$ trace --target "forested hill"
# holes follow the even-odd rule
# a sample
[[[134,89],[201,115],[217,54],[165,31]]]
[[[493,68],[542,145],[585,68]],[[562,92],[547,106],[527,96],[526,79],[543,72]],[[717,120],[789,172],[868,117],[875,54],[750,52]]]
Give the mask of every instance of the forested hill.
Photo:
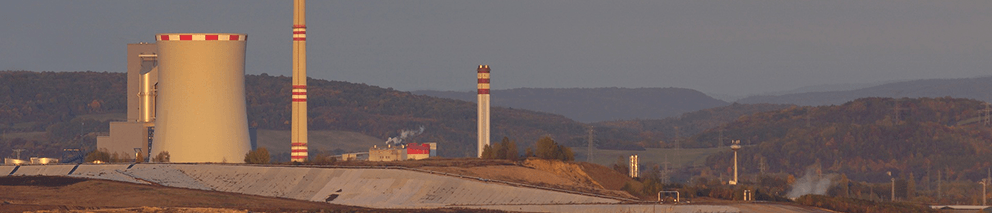
[[[0,154],[7,156],[11,147],[31,149],[34,155],[55,156],[67,143],[78,144],[77,136],[83,134],[85,146],[93,147],[94,135],[87,132],[108,132],[107,122],[83,119],[78,116],[107,113],[124,113],[126,105],[126,82],[124,73],[92,72],[50,72],[0,71],[0,130],[10,137],[29,132],[44,132],[47,141],[16,141],[0,138]],[[439,142],[444,148],[439,151],[442,156],[455,157],[474,156],[476,151],[476,130],[477,108],[475,103],[420,95],[362,84],[314,79],[308,80],[310,130],[341,130],[357,132],[384,139],[397,136],[401,130],[425,128],[424,133],[410,139],[416,142]],[[585,125],[559,115],[516,109],[493,107],[492,112],[492,141],[498,141],[504,136],[509,137],[525,147],[535,142],[540,136],[550,135],[560,142],[581,141],[585,134]],[[290,76],[246,75],[247,100],[250,125],[263,129],[285,130],[290,128]]]
[[[908,97],[912,98],[925,97],[944,97],[967,98],[992,102],[992,93],[988,93],[992,88],[992,77],[981,77],[977,78],[947,79],[929,79],[890,83],[859,89],[844,91],[814,92],[779,95],[767,96],[753,96],[736,101],[742,103],[764,103],[791,104],[807,106],[838,105],[860,98],[871,97]]]
[[[936,178],[937,171],[942,171],[948,180],[979,180],[985,176],[987,168],[992,166],[992,130],[980,121],[985,107],[983,102],[969,99],[939,98],[900,99],[884,98],[862,98],[839,106],[797,107],[745,116],[735,121],[722,126],[724,138],[741,140],[744,147],[740,152],[740,164],[745,165],[743,173],[757,173],[762,166],[768,172],[784,172],[798,174],[810,165],[821,169],[825,173],[842,173],[855,180],[888,181],[887,170],[900,177],[925,177]],[[711,147],[718,136],[716,129],[710,129],[689,139],[686,144],[698,147]],[[716,171],[725,171],[731,164],[731,152],[709,156],[706,164]]]
[[[70,120],[79,115],[112,112],[124,112],[126,105],[126,82],[124,73],[90,72],[39,72],[17,71],[0,71],[0,130],[10,130],[17,124],[15,131],[44,131],[47,126],[53,123]]]
[[[708,129],[715,128],[723,124],[731,122],[742,116],[767,111],[775,111],[795,106],[782,104],[743,104],[735,103],[727,106],[706,109],[685,113],[679,116],[661,119],[647,119],[608,121],[592,123],[597,127],[596,131],[597,140],[603,141],[604,144],[609,144],[610,140],[636,141],[635,145],[647,148],[676,148],[676,137],[687,138]],[[724,146],[730,141],[724,138]]]
[[[384,139],[397,136],[401,130],[417,129],[423,125],[425,132],[411,139],[420,142],[436,142],[445,147],[439,151],[442,156],[453,157],[476,156],[477,107],[476,103],[414,94],[362,84],[314,79],[308,79],[308,94],[310,129],[317,130],[344,130],[358,132]],[[523,147],[532,145],[540,136],[549,135],[562,142],[581,139],[584,135],[585,125],[559,115],[516,109],[492,107],[492,141],[498,141],[505,136],[517,141]],[[263,74],[247,76],[246,81],[248,88],[249,118],[251,125],[266,129],[289,129],[289,112],[290,77],[270,76]]]
[[[493,90],[491,98],[494,106],[510,107],[559,114],[583,122],[591,122],[640,119],[660,119],[678,116],[683,113],[729,105],[729,103],[713,98],[696,90],[680,88],[617,88],[523,88],[503,90]],[[412,93],[474,102],[477,98],[475,92],[428,91],[415,91]]]

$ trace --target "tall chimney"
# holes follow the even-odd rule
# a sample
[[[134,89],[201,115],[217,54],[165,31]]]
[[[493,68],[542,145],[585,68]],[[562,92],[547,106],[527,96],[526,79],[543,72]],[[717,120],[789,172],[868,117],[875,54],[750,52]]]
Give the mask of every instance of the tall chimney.
[[[293,45],[293,57],[292,108],[291,141],[291,162],[302,162],[308,160],[308,135],[307,131],[308,127],[307,114],[306,57],[306,35],[305,12],[305,0],[294,0]]]
[[[490,94],[489,96],[490,88],[490,68],[486,65],[479,65],[477,72],[478,72],[478,157],[481,157],[483,150],[486,145],[490,145]]]

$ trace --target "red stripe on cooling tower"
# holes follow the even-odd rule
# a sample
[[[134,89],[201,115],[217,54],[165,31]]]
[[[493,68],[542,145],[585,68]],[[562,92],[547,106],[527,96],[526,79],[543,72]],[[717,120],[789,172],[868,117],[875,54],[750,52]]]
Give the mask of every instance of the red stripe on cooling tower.
[[[293,25],[293,28],[306,28],[306,25]]]
[[[293,85],[293,89],[306,89],[307,86],[305,85]]]
[[[304,98],[302,99],[292,99],[292,102],[304,102],[308,101]]]
[[[235,41],[240,39],[240,35],[230,35],[230,39],[229,37],[230,40],[235,40]],[[248,36],[245,36],[245,40],[247,37]]]
[[[290,145],[295,146],[307,146],[307,143],[293,143]]]
[[[306,31],[294,31],[293,34],[306,34]]]
[[[306,41],[306,38],[293,38],[293,41]]]
[[[218,35],[205,35],[205,40],[218,40]]]
[[[169,36],[167,35],[162,35],[161,34],[160,39],[164,41],[168,41],[169,40]]]
[[[489,91],[489,89],[478,89],[478,94],[490,94]]]
[[[291,94],[296,95],[306,95],[306,92],[294,92]]]
[[[180,40],[192,40],[192,35],[179,35]]]
[[[486,78],[484,79],[478,79],[478,83],[490,83],[490,79]]]

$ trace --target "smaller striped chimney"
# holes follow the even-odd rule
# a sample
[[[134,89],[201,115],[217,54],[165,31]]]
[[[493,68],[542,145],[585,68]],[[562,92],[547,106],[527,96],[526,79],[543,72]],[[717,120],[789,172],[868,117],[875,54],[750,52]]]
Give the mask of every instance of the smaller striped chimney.
[[[478,157],[481,157],[483,150],[486,145],[490,145],[490,68],[486,65],[479,65],[477,70],[478,74],[478,152]]]

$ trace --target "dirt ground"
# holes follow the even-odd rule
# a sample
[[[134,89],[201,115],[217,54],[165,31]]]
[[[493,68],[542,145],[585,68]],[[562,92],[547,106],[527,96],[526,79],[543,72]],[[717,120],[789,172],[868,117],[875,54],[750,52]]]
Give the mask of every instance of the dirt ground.
[[[232,193],[175,188],[100,180],[95,180],[65,177],[25,176],[0,176],[0,212],[175,212],[343,212],[498,212],[500,211],[465,209],[376,209],[258,196]]]
[[[462,167],[454,166],[430,166],[418,167],[422,169],[478,177],[483,178],[555,188],[635,199],[637,198],[619,189],[627,182],[637,182],[608,168],[596,164],[529,159],[522,162],[512,162],[513,164],[478,165],[479,163],[475,163],[471,166]]]
[[[581,162],[571,162],[551,161],[531,158],[524,161],[495,160],[489,159],[465,158],[448,159],[444,158],[433,158],[424,160],[408,161],[380,162],[357,161],[338,162],[334,165],[345,166],[399,166],[443,172],[511,182],[528,184],[547,187],[635,199],[638,199],[621,189],[625,183],[631,183],[638,187],[640,183],[607,167],[596,164]]]

